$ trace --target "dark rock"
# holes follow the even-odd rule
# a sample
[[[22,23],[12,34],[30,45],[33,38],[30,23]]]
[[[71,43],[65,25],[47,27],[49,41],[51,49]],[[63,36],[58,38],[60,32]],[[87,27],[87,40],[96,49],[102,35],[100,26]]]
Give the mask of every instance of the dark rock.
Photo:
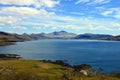
[[[0,54],[0,59],[20,59],[21,58],[20,55],[14,54]]]

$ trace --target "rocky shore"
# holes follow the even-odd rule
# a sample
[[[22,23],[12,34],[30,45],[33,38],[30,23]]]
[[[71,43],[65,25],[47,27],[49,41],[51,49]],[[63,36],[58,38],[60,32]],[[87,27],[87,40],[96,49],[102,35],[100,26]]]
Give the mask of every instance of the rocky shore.
[[[16,59],[20,59],[21,58],[20,55],[14,54],[0,54],[0,60],[5,60]]]

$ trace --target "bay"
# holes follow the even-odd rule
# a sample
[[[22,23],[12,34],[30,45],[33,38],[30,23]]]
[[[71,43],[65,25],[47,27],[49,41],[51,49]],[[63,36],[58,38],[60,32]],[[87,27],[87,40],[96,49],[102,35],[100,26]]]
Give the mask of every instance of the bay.
[[[113,41],[95,40],[69,40],[59,39],[47,39],[43,40],[39,40],[23,42],[17,42],[15,45],[3,46],[0,47],[0,53],[7,54],[18,54],[22,56],[24,60],[25,59],[41,60],[45,59],[46,60],[68,60],[68,64],[69,63],[73,65],[78,64],[89,64],[96,68],[102,68],[104,72],[120,72],[120,42],[118,41]]]

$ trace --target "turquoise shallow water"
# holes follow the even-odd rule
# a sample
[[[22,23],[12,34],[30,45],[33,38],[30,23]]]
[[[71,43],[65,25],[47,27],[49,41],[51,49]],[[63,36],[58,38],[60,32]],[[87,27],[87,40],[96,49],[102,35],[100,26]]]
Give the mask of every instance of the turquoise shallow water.
[[[104,72],[119,72],[120,70],[120,42],[116,41],[111,41],[93,40],[53,40],[49,40],[45,39],[47,40],[38,40],[34,41],[20,42],[16,43],[15,45],[5,46],[0,47],[0,53],[10,53],[19,54],[25,59],[30,59],[39,60],[43,59],[50,60],[69,60],[67,61],[71,64],[80,64],[84,63],[89,64],[95,67],[96,68],[102,68]]]

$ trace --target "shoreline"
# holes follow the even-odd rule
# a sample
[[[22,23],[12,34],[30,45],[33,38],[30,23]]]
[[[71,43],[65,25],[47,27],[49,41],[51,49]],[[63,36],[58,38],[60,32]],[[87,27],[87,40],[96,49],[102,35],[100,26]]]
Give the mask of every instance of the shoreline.
[[[8,60],[9,59],[5,60],[0,60],[0,70],[5,70],[1,72],[0,73],[3,74],[5,75],[4,76],[0,75],[1,76],[0,79],[5,76],[7,77],[8,75],[9,74],[11,78],[12,80],[15,76],[17,72],[17,76],[20,73],[21,76],[21,72],[19,72],[19,70],[22,71],[23,76],[19,77],[16,78],[23,78],[29,76],[29,77],[33,76],[37,74],[38,76],[35,77],[40,77],[40,76],[44,77],[48,76],[48,78],[50,79],[44,79],[47,80],[119,80],[120,78],[119,76],[120,74],[119,72],[114,73],[110,73],[102,74],[100,71],[100,70],[92,68],[93,67],[87,64],[84,64],[71,66],[62,65],[64,64],[62,60],[58,60],[53,62],[54,61],[50,62],[49,60],[25,60],[21,59],[17,60],[19,59],[11,60],[12,59]],[[59,78],[53,77],[49,76],[50,75],[55,76],[59,76]],[[8,73],[7,75],[4,74],[5,73],[3,72]],[[34,80],[40,80],[38,79],[31,79]],[[46,75],[42,76],[44,75],[42,74],[48,74]],[[67,78],[68,79],[63,79],[63,78]],[[8,79],[3,79],[6,80],[10,80]],[[28,80],[29,79],[25,79],[23,80]],[[13,73],[15,74],[11,74],[11,72]],[[25,73],[28,72],[27,74]],[[51,79],[54,78],[56,79]],[[24,79],[20,79],[22,80]],[[31,80],[30,78],[29,80]],[[42,80],[44,80],[43,78]],[[70,78],[72,79],[69,79]],[[94,79],[91,79],[92,78]]]
[[[41,62],[54,64],[59,65],[66,67],[74,68],[72,67],[74,66],[78,66],[85,65],[90,66],[90,69],[95,69],[93,70],[99,71],[97,70],[101,71],[102,74],[115,73],[119,73],[114,71],[113,73],[113,71],[105,72],[104,71],[102,68],[97,68],[93,66],[92,66],[89,64],[84,64],[86,63],[82,64],[78,64],[70,65],[72,64],[68,63],[68,60],[49,60],[43,59],[39,60],[40,59],[36,60],[33,61],[40,61]],[[25,59],[20,56],[21,55],[15,54],[0,54],[0,60],[29,60],[27,61],[32,60],[34,59]]]
[[[101,39],[37,39],[35,40],[28,40],[26,41],[30,41],[43,40],[83,40],[90,41],[88,40],[93,41],[100,41],[98,40],[105,41],[110,41],[119,42],[119,40],[113,40]],[[9,41],[5,42],[7,41],[0,41],[0,46],[5,46],[14,45],[18,42],[27,42],[25,41],[17,41],[13,42]]]
[[[16,59],[11,59],[11,57],[20,56],[16,54],[1,54],[3,58],[4,57],[5,58],[6,56],[10,58],[8,59],[0,59],[0,73],[5,75],[4,76],[0,75],[0,80],[2,76],[3,77],[7,77],[9,73],[11,79],[15,79],[13,78],[17,75],[21,75],[21,74],[24,76],[18,77],[14,80],[18,79],[17,80],[21,79],[22,80],[28,80],[27,79],[23,79],[25,77],[29,78],[28,77],[32,78],[31,76],[39,75],[35,77],[47,77],[46,76],[50,79],[45,79],[46,80],[120,80],[120,72],[108,73],[102,73],[102,70],[101,69],[97,69],[93,68],[94,67],[88,64],[86,64],[72,65],[68,64],[66,60],[53,60],[55,61],[49,60],[28,60],[20,58],[21,59],[15,58]],[[41,80],[42,79],[32,79],[32,80]],[[5,70],[3,71],[1,73],[1,70]],[[7,73],[7,75],[6,75],[3,73]],[[10,80],[8,79],[3,79],[6,80]],[[45,75],[43,76],[43,74],[47,74]],[[52,76],[52,77],[50,76],[51,74]],[[43,78],[42,80],[45,80]],[[20,69],[20,73],[19,71]],[[22,70],[22,74],[21,72]],[[26,73],[27,71],[27,75]],[[56,78],[57,77],[59,78]],[[65,78],[67,79],[64,79]],[[94,79],[91,79],[92,78]]]

